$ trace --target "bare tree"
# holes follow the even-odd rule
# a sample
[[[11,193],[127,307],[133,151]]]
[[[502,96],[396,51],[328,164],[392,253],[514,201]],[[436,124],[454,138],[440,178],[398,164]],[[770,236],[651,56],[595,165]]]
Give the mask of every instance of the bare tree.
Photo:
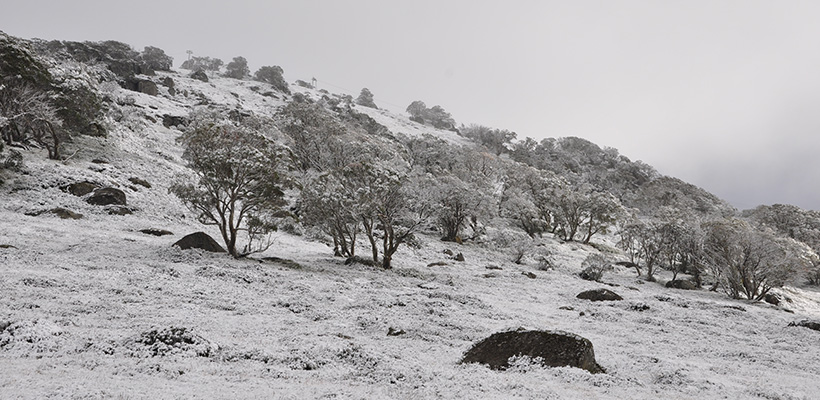
[[[50,159],[61,159],[60,151],[62,142],[66,134],[62,129],[63,123],[47,92],[35,88],[28,84],[23,84],[11,81],[7,81],[0,85],[0,129],[4,141],[8,144],[16,142],[25,142],[30,140],[46,148]]]

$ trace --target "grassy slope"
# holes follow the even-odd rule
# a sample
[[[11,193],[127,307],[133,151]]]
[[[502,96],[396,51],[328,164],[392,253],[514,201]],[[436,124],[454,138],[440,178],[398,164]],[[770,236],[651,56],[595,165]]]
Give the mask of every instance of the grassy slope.
[[[128,118],[108,139],[84,139],[81,152],[67,163],[53,164],[39,154],[27,154],[28,172],[1,188],[0,243],[17,247],[0,249],[0,322],[13,322],[15,336],[0,332],[0,397],[155,398],[233,398],[242,397],[305,398],[634,398],[731,398],[808,399],[820,392],[820,348],[816,345],[819,332],[785,326],[794,319],[820,317],[820,294],[789,288],[794,315],[764,303],[734,302],[717,293],[673,291],[655,283],[639,283],[630,270],[617,270],[605,277],[626,300],[602,305],[575,299],[577,292],[602,286],[574,277],[590,247],[544,239],[541,244],[554,252],[559,263],[554,271],[537,271],[534,261],[522,266],[505,262],[508,256],[476,246],[443,243],[425,236],[422,249],[400,249],[394,271],[381,271],[357,265],[346,266],[332,257],[329,246],[283,233],[267,255],[296,260],[302,268],[255,260],[240,260],[170,247],[180,236],[198,230],[214,231],[197,224],[167,189],[172,174],[181,170],[174,131]],[[521,326],[572,331],[593,341],[598,360],[610,373],[596,376],[571,368],[549,369],[523,365],[516,371],[494,372],[475,365],[458,365],[458,360],[471,344],[497,331]],[[138,212],[129,216],[111,216],[52,186],[79,177],[122,186]],[[206,358],[185,347],[161,357],[149,357],[134,340],[144,331],[174,326],[191,328],[213,352]],[[211,100],[262,109],[272,105],[231,80],[216,79],[209,85],[174,76],[180,90],[202,93]],[[186,110],[195,100],[178,101],[138,95],[134,115]],[[62,220],[50,215],[24,216],[24,211],[63,206],[85,214],[82,220]],[[135,231],[147,227],[170,229],[175,236],[153,237]],[[410,124],[399,117],[379,116],[392,130]],[[128,188],[131,175],[150,181],[153,188]],[[447,249],[465,253],[466,263],[449,260],[442,252]],[[94,164],[88,160],[105,153],[110,164]],[[390,327],[407,332],[400,336],[386,336]],[[487,278],[489,264],[504,268]],[[434,261],[448,261],[449,265],[426,267]],[[646,304],[650,309],[636,312],[632,306]],[[535,272],[536,280],[521,275],[524,271]]]

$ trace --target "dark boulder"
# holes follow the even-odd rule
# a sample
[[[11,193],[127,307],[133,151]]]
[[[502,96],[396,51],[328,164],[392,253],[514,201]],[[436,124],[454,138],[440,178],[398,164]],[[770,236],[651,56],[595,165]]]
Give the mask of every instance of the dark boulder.
[[[153,82],[149,80],[140,80],[137,85],[137,91],[153,96],[158,96],[158,89],[157,85]]]
[[[92,192],[97,189],[101,186],[99,184],[87,181],[77,182],[62,186],[60,189],[75,196],[80,197]]]
[[[204,232],[195,232],[184,237],[172,245],[177,246],[184,250],[195,248],[211,252],[222,253],[227,251],[222,247],[212,238]]]
[[[563,367],[567,366],[584,369],[592,373],[601,373],[606,371],[596,362],[592,343],[587,339],[571,333],[556,331],[520,330],[496,333],[474,345],[464,356],[460,363],[479,363],[484,364],[495,370],[504,370],[509,368],[509,358],[516,356],[526,356],[539,360],[542,365],[552,367]]]
[[[178,126],[187,126],[187,119],[182,116],[176,116],[165,114],[163,117],[163,125],[167,128]]]
[[[455,257],[455,260],[460,262],[464,262],[465,261],[465,257],[464,257],[463,253],[459,252]]]
[[[779,296],[776,295],[772,293],[767,293],[764,297],[764,301],[770,304],[775,305],[779,305],[781,301],[779,297]]]
[[[576,296],[579,299],[584,299],[592,301],[615,301],[624,300],[621,296],[607,289],[601,288],[582,292]]]
[[[165,86],[169,88],[173,88],[175,87],[175,83],[173,79],[170,77],[166,77],[162,79],[162,84]]]
[[[672,288],[684,290],[696,290],[698,286],[694,282],[687,280],[673,280],[668,282],[664,285],[668,288]]]
[[[787,326],[796,326],[805,327],[816,331],[820,331],[820,320],[802,320],[800,321],[792,322]]]
[[[111,187],[104,188],[95,190],[90,197],[86,200],[89,204],[102,206],[109,205],[120,205],[124,206],[127,205],[125,193],[118,189]]]
[[[191,78],[199,80],[203,82],[207,82],[210,80],[209,79],[206,73],[201,69],[199,69],[195,71],[190,75]]]

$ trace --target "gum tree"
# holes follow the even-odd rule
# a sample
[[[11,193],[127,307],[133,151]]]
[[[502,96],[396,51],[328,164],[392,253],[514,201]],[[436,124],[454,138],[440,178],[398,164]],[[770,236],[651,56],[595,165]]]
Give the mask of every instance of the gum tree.
[[[263,134],[259,124],[249,121],[235,122],[213,115],[193,117],[193,124],[180,139],[184,149],[183,157],[194,174],[194,182],[179,180],[169,190],[179,197],[189,209],[198,214],[199,221],[205,224],[217,226],[229,253],[237,258],[265,250],[272,245],[268,234],[277,229],[276,221],[287,214],[283,208],[286,204],[281,186],[284,182],[282,171],[282,155],[277,146]],[[243,232],[248,236],[247,243],[241,250],[237,248],[238,236]]]

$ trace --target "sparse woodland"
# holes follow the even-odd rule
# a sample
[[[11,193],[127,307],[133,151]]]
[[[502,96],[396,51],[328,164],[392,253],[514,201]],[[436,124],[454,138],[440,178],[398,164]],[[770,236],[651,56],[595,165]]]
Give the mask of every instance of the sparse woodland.
[[[289,87],[280,66],[262,66],[251,76],[248,61],[239,55],[228,63],[206,56],[190,57],[176,76],[172,60],[160,49],[148,46],[141,53],[120,42],[93,43],[26,41],[0,34],[0,179],[5,186],[30,173],[25,162],[41,154],[57,166],[78,162],[90,152],[88,138],[114,137],[126,144],[128,135],[148,136],[155,125],[178,147],[179,155],[163,153],[159,160],[179,160],[174,173],[167,173],[162,200],[185,205],[187,218],[215,228],[229,255],[243,263],[256,254],[277,252],[276,231],[323,245],[327,256],[390,276],[404,260],[431,246],[493,255],[499,264],[529,266],[536,271],[570,271],[560,247],[584,253],[570,276],[600,283],[616,270],[639,285],[657,285],[659,275],[674,281],[687,281],[701,291],[722,293],[726,300],[760,301],[783,287],[820,287],[820,213],[786,205],[764,205],[742,212],[700,188],[672,177],[662,176],[650,166],[578,137],[535,139],[504,129],[472,124],[457,126],[454,117],[440,106],[428,108],[422,100],[413,101],[400,117],[377,108],[378,98],[365,87],[356,98],[307,87]],[[257,97],[260,105],[247,106],[236,92],[226,95],[194,91],[195,83],[174,86],[196,71],[217,79],[235,79],[237,87]],[[181,99],[173,114],[149,116],[150,108],[137,108],[139,102],[153,105],[151,98]],[[407,127],[403,132],[379,122],[387,115]],[[250,283],[254,278],[240,269],[220,270],[219,274],[236,274]],[[42,188],[58,185],[49,177],[43,177]],[[92,168],[93,172],[105,171],[105,163]],[[100,146],[98,158],[105,158],[106,147]],[[475,301],[468,294],[462,305]],[[424,134],[410,134],[421,126]],[[430,306],[430,314],[444,312]]]

